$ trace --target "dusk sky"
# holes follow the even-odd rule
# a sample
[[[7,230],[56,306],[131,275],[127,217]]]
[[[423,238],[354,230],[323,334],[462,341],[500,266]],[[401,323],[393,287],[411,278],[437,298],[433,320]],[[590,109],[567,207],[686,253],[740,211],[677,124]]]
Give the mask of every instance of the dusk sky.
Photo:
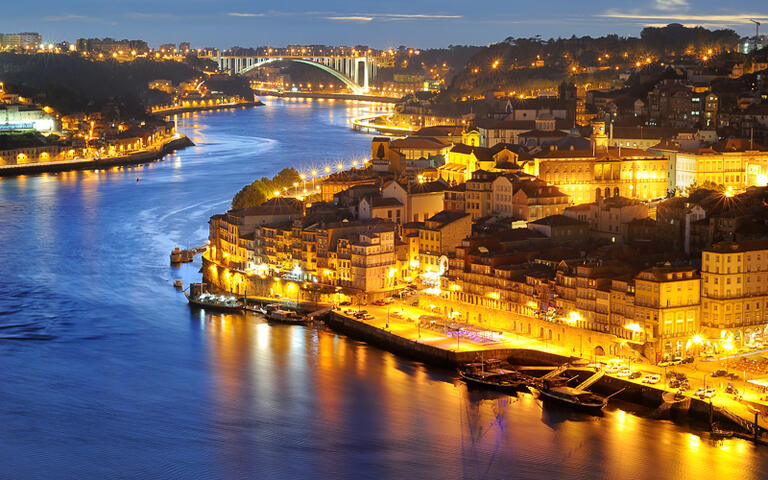
[[[0,32],[35,31],[41,33],[45,41],[72,41],[80,37],[144,38],[152,45],[190,41],[194,47],[212,46],[216,47],[300,44],[365,44],[380,48],[403,46],[438,47],[447,43],[480,45],[497,42],[509,36],[534,36],[551,37],[589,34],[595,36],[610,33],[637,36],[644,26],[674,22],[718,28],[732,28],[742,35],[754,35],[754,26],[748,19],[753,18],[763,22],[768,33],[768,7],[761,1],[724,2],[713,0],[649,0],[641,2],[613,1],[576,2],[568,0],[537,2],[514,0],[488,0],[480,2],[391,0],[386,2],[328,0],[321,2],[302,0],[283,2],[260,2],[240,0],[148,0],[114,1],[72,0],[68,2],[40,0],[34,2],[4,2],[0,19]]]

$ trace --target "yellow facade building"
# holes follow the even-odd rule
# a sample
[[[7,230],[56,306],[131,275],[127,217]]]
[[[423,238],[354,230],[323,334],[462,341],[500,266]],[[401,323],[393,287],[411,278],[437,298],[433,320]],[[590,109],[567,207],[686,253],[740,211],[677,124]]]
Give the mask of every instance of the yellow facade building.
[[[597,122],[593,125],[592,148],[584,150],[561,150],[553,149],[534,154],[534,160],[526,164],[524,168],[525,172],[536,176],[550,184],[555,186],[568,196],[573,204],[594,202],[602,198],[620,196],[641,200],[664,198],[667,194],[669,159],[636,149],[607,146],[608,139],[603,122]]]
[[[751,343],[755,336],[762,336],[768,329],[768,238],[738,242],[722,242],[702,251],[702,323],[708,338],[732,338],[736,345]]]

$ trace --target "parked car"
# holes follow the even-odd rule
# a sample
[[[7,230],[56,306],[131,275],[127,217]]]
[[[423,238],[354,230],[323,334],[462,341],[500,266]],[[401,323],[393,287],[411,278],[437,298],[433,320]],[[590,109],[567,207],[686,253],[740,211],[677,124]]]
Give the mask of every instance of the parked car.
[[[700,399],[711,398],[715,396],[716,390],[715,389],[711,387],[707,387],[707,388],[702,387],[697,390],[696,394]]]
[[[687,379],[680,382],[678,388],[681,392],[684,391],[691,389],[688,381]]]
[[[623,378],[629,377],[632,373],[630,369],[628,368],[623,368],[619,370],[616,375],[619,377],[625,377]]]
[[[722,369],[720,369],[713,371],[711,374],[712,377],[722,377],[727,376],[728,372],[727,371]]]
[[[611,375],[616,375],[621,369],[620,365],[612,364],[608,365],[605,369],[605,373]]]
[[[362,318],[365,320],[373,320],[375,317],[373,315],[369,314],[363,314]]]
[[[339,304],[341,306],[351,306],[352,304],[352,303],[348,301],[344,301]]]
[[[380,300],[378,300],[373,302],[373,305],[378,306],[382,306],[386,305],[384,301]]]
[[[735,373],[729,373],[725,376],[728,378],[732,380],[738,380],[740,377]]]
[[[639,371],[635,371],[630,374],[628,378],[631,379],[637,379],[642,377],[642,373]]]
[[[681,382],[675,377],[674,377],[669,380],[668,387],[673,389],[675,388],[679,388]]]
[[[729,382],[726,387],[725,390],[726,393],[731,394],[738,395],[739,391],[734,387],[732,383]]]
[[[642,382],[648,384],[658,384],[661,379],[662,378],[658,375],[654,374],[650,374],[643,377]]]

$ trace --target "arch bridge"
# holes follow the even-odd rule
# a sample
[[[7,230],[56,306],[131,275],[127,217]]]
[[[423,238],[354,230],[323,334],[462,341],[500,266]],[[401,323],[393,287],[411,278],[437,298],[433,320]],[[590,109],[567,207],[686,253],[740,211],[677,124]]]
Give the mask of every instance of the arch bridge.
[[[300,63],[316,67],[332,75],[343,83],[356,94],[368,92],[369,82],[377,76],[378,67],[373,58],[369,57],[342,56],[220,56],[216,58],[220,71],[226,71],[232,74],[243,74],[271,63],[285,61]]]

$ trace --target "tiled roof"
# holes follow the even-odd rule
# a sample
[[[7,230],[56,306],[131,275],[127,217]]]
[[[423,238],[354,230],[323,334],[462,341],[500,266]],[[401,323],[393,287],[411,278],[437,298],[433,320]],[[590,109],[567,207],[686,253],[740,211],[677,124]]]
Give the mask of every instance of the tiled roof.
[[[454,145],[450,151],[451,153],[466,154],[466,155],[473,154],[480,161],[492,161],[492,155],[490,149],[483,147],[472,146],[461,143],[457,143],[459,144]]]
[[[552,215],[529,223],[537,225],[558,226],[573,226],[588,225],[587,223],[562,215]]]

